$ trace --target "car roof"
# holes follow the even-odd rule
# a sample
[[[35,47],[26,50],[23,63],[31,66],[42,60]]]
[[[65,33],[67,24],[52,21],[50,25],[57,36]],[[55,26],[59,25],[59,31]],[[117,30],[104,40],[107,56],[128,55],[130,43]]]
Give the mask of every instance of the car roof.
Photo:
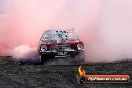
[[[61,29],[57,28],[59,29],[50,29],[43,32],[49,32],[62,31],[74,31],[75,29],[74,28],[70,29]]]

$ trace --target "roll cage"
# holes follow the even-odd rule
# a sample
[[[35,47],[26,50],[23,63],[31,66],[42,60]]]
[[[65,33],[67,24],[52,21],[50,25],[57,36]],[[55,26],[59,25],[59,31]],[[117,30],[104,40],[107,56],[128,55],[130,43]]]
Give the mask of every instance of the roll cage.
[[[62,42],[75,41],[79,40],[78,35],[72,30],[51,30],[44,32],[42,35],[42,36],[40,40],[43,41],[50,40],[54,40],[58,42],[56,43]]]

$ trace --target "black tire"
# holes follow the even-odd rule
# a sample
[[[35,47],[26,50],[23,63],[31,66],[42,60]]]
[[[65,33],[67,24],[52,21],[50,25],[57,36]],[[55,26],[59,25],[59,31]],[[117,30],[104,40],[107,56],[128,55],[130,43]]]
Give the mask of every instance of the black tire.
[[[53,60],[51,59],[55,57],[52,55],[48,56],[50,55],[42,55],[44,54],[40,55],[40,64],[43,64],[50,60]]]
[[[42,65],[46,62],[46,58],[47,59],[45,55],[40,55],[39,59],[40,57],[40,64]]]
[[[85,61],[85,52],[84,51],[80,51],[78,55],[76,55],[75,60],[76,60],[81,63],[84,63]]]

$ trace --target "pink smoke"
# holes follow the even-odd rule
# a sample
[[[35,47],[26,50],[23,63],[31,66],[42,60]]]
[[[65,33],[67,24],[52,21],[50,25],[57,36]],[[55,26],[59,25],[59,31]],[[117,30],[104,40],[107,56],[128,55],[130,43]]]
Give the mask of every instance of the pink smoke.
[[[132,47],[131,32],[132,34],[131,27],[132,29],[131,22],[132,17],[131,19],[132,11],[131,13],[132,4],[130,0],[125,1],[121,0],[111,1],[113,0],[11,0],[13,1],[7,0],[2,0],[7,3],[5,11],[0,16],[0,46],[1,52],[0,50],[0,55],[12,55],[15,57],[27,57],[27,53],[33,52],[34,55],[35,49],[37,49],[40,37],[43,32],[44,31],[48,29],[61,28],[73,28],[73,27],[77,30],[75,30],[79,35],[81,40],[84,42],[86,51],[86,61],[89,62],[106,62],[120,60],[123,58],[131,58],[132,54]]]

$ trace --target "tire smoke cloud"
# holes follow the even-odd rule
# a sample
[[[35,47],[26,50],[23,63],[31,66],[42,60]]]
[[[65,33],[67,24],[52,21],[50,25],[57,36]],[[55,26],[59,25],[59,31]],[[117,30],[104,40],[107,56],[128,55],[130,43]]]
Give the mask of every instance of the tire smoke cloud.
[[[37,49],[41,35],[45,30],[57,28],[72,28],[74,27],[76,32],[77,32],[81,40],[84,42],[86,51],[86,62],[109,62],[121,60],[124,58],[131,58],[132,56],[132,38],[131,40],[132,34],[132,30],[131,32],[132,26],[131,27],[132,16],[131,18],[132,13],[131,8],[132,10],[132,4],[131,0],[77,0],[0,0],[2,2],[4,2],[4,6],[2,3],[2,12],[4,13],[0,13],[0,50],[1,48],[0,54],[5,56],[7,55],[11,55],[14,57],[21,58],[25,57],[26,58],[31,57],[29,56],[33,57],[35,52],[37,53]],[[4,7],[4,12],[3,10]]]

